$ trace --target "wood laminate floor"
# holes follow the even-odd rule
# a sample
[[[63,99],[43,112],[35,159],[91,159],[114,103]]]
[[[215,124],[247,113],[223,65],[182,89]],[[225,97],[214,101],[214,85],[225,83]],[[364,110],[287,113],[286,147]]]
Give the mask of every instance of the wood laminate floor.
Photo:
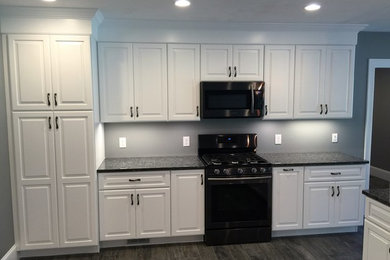
[[[203,243],[177,244],[153,246],[144,246],[121,248],[117,248],[101,249],[100,254],[76,255],[66,256],[31,258],[30,259],[78,260],[117,260],[121,259],[138,260],[147,260],[151,259],[156,260],[174,259],[193,260],[197,259],[204,260],[227,260],[236,259],[240,260],[255,259],[289,260],[290,259],[313,259],[317,260],[328,259],[342,259],[346,260],[361,259],[362,255],[362,250],[363,232],[359,228],[359,232],[353,233],[307,236],[293,237],[275,238],[269,243],[240,244],[236,245],[216,246],[207,246]]]

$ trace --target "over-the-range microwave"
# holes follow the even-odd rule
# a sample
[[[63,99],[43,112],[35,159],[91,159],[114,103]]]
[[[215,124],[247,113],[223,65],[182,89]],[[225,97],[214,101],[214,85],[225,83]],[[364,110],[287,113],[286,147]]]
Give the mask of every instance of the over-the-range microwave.
[[[260,118],[264,116],[264,81],[218,81],[220,82],[203,81],[200,85],[201,118],[249,118],[253,117]]]

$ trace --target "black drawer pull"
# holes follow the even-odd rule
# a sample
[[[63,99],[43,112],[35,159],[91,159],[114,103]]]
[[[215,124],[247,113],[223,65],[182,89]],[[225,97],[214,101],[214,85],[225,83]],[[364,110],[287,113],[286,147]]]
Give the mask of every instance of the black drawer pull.
[[[142,180],[139,178],[137,179],[129,179],[129,182],[138,182]]]
[[[341,175],[341,172],[331,172],[331,175]]]
[[[283,169],[284,172],[291,172],[295,170],[292,168],[288,168],[290,169]]]

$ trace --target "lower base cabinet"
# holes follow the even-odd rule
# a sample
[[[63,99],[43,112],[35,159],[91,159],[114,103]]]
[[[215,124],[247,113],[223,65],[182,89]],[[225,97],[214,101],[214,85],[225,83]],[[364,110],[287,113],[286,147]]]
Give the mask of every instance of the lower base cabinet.
[[[390,232],[389,232],[367,220],[365,220],[364,225],[363,260],[386,260],[390,259]]]

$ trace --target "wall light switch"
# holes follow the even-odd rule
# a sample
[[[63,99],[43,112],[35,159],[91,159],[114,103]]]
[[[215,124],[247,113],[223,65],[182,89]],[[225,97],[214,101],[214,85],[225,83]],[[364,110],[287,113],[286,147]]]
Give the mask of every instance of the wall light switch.
[[[119,147],[122,148],[126,148],[127,147],[126,142],[126,137],[119,137]]]
[[[282,135],[280,134],[275,134],[275,144],[277,145],[281,145],[282,143]]]
[[[183,147],[187,147],[190,146],[190,136],[183,136]]]
[[[332,133],[332,143],[337,143],[338,141],[338,134],[336,133]]]

